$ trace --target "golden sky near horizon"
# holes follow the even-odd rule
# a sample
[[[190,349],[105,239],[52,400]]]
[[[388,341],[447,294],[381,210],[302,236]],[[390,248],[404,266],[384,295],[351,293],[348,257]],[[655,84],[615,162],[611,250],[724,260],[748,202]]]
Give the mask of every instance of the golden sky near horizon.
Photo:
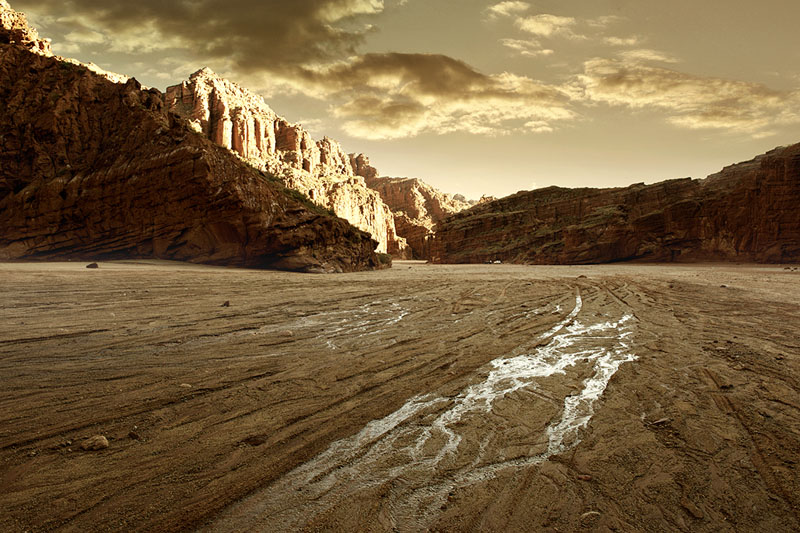
[[[205,66],[263,95],[278,114],[307,127],[316,136],[328,135],[340,141],[348,152],[365,152],[383,175],[419,177],[445,191],[476,198],[484,194],[499,196],[546,185],[603,187],[707,174],[780,145],[800,142],[800,3],[795,0],[670,0],[553,0],[529,1],[427,0],[65,0],[14,0],[11,7],[26,13],[42,35],[53,38],[53,51],[135,77],[145,84],[163,89]]]

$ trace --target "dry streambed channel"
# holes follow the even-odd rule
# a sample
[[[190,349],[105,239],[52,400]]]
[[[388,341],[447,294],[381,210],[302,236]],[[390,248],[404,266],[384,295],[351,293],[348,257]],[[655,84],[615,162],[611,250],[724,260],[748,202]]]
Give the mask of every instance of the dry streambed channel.
[[[0,264],[0,379],[0,529],[11,531],[201,530],[206,531],[507,531],[512,530],[793,531],[800,527],[800,486],[796,472],[800,446],[800,339],[800,272],[776,266],[665,266],[531,267],[503,265],[439,266],[399,261],[391,271],[331,276],[237,270],[145,261],[104,263],[92,271],[79,264]],[[80,446],[95,434],[107,437],[108,448],[86,451]]]

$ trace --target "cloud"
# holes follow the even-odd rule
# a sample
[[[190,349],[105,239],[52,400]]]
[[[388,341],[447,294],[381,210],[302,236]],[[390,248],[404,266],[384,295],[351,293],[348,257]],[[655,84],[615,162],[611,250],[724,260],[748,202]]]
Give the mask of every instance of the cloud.
[[[174,65],[155,58],[148,75],[165,80],[192,57],[253,86],[270,91],[297,92],[329,102],[332,115],[341,121],[343,129],[354,136],[378,139],[405,137],[428,133],[470,132],[479,134],[500,135],[513,131],[549,132],[562,122],[576,118],[567,93],[560,88],[508,73],[485,74],[457,59],[437,54],[359,53],[360,44],[372,29],[367,20],[385,10],[384,0],[172,0],[26,0],[29,4],[60,18],[63,24],[96,32],[77,35],[64,46],[99,44],[119,52],[149,53],[154,57],[179,57]],[[495,13],[518,13],[529,7],[526,2],[502,2],[493,6]],[[528,54],[547,54],[530,46]]]
[[[489,7],[486,10],[490,17],[493,18],[505,16],[512,16],[518,13],[528,11],[531,7],[529,3],[521,1],[504,1]]]
[[[602,16],[590,19],[583,19],[546,13],[531,15],[523,15],[531,6],[524,2],[503,2],[487,9],[490,15],[489,19],[504,16],[512,19],[517,29],[529,35],[528,39],[511,38],[501,39],[501,44],[525,56],[536,57],[554,54],[552,46],[534,45],[544,39],[551,40],[558,38],[589,43],[593,45],[604,44],[610,46],[634,46],[641,43],[642,38],[638,36],[623,37],[606,35],[605,29],[626,19],[616,16]]]
[[[646,62],[654,62],[677,63],[681,62],[677,58],[661,51],[650,49],[634,49],[632,50],[628,50],[618,53],[619,57],[626,61],[631,63]]]
[[[506,47],[516,51],[524,56],[535,57],[548,56],[553,54],[555,50],[544,48],[539,40],[529,39],[525,40],[521,39],[502,39],[500,42]]]
[[[100,44],[106,42],[107,38],[100,32],[89,30],[80,30],[76,31],[72,31],[64,36],[69,42],[80,45],[81,44]]]
[[[577,86],[585,101],[638,109],[660,109],[668,114],[668,121],[676,126],[692,129],[716,129],[762,137],[770,134],[774,125],[800,123],[800,91],[785,91],[775,90],[761,84],[711,77],[703,77],[645,64],[638,57],[635,61],[630,58],[620,60],[594,58],[584,64],[584,73],[577,78]]]
[[[604,37],[604,43],[614,46],[635,46],[641,42],[641,37],[637,36],[632,36],[625,38],[618,37],[614,36]]]
[[[353,136],[374,139],[386,139],[412,136],[427,132],[441,134],[456,132],[497,135],[517,131],[541,132],[553,130],[559,122],[576,119],[577,115],[571,109],[567,93],[561,89],[529,78],[508,73],[489,75],[481,73],[465,63],[443,55],[386,53],[359,56],[325,69],[306,72],[305,82],[311,86],[306,90],[321,90],[335,97],[337,88],[347,95],[347,102],[333,108],[334,115],[344,121],[343,129]]]
[[[570,17],[566,17],[548,14],[542,14],[520,18],[516,20],[516,25],[522,30],[531,34],[542,37],[561,36],[578,39],[584,38],[583,36],[573,33],[572,28],[578,23],[577,19]]]
[[[607,16],[602,16],[592,19],[587,20],[586,24],[594,28],[604,29],[612,25],[622,22],[626,20],[624,17],[613,15],[605,15]]]
[[[263,0],[256,2],[248,0],[138,0],[134,2],[127,0],[19,0],[19,7],[45,13],[63,23],[69,23],[92,29],[114,44],[116,51],[145,52],[175,48],[188,49],[207,60],[217,59],[231,62],[239,71],[278,70],[309,62],[326,61],[353,53],[371,29],[362,17],[377,15],[384,10],[384,0]],[[71,44],[89,44],[85,42],[70,39]]]

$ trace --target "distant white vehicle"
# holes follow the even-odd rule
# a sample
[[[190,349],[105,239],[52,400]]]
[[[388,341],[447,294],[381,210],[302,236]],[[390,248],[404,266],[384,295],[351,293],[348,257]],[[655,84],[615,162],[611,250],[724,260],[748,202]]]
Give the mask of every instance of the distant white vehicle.
[[[495,259],[494,264],[502,264],[502,261],[498,260],[496,260]]]

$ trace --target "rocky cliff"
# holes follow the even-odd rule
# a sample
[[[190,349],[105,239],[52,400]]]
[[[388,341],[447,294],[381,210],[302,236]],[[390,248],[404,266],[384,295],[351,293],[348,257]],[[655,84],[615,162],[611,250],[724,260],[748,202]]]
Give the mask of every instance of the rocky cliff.
[[[168,108],[186,118],[195,130],[222,147],[234,152],[251,165],[280,177],[287,186],[306,195],[315,203],[334,212],[370,234],[379,242],[378,251],[401,255],[406,245],[404,239],[397,237],[393,215],[378,194],[367,187],[361,173],[367,172],[366,166],[358,167],[359,159],[346,153],[337,142],[326,137],[316,142],[305,129],[278,116],[262,98],[235,84],[218,76],[208,69],[202,69],[191,76],[189,80],[167,89],[166,100]]]
[[[448,263],[482,262],[497,260],[522,263],[551,264],[597,263],[632,260],[649,261],[726,261],[783,262],[800,260],[800,218],[796,209],[800,202],[800,148],[800,144],[774,150],[751,161],[731,166],[703,180],[681,179],[649,185],[638,184],[627,188],[607,189],[565,189],[554,187],[513,195],[452,216],[438,226],[432,245],[434,261]]]
[[[24,48],[35,53],[47,56],[52,56],[50,40],[40,38],[37,30],[29,26],[27,19],[23,14],[13,10],[6,0],[0,0],[0,44],[13,44]]]
[[[277,178],[255,169],[192,130],[188,122],[168,110],[159,91],[145,90],[134,80],[119,84],[82,66],[49,57],[31,35],[20,37],[21,16],[0,3],[0,229],[0,260],[19,259],[151,257],[217,264],[313,271],[347,271],[379,267],[374,242],[368,234],[331,215],[285,187]]]
[[[366,159],[362,157],[361,164],[364,169],[367,186],[377,191],[383,200],[392,210],[398,235],[406,239],[414,259],[430,259],[429,241],[435,226],[449,216],[475,205],[475,201],[467,201],[463,196],[446,194],[439,191],[421,180],[413,178],[398,178],[378,177]]]

